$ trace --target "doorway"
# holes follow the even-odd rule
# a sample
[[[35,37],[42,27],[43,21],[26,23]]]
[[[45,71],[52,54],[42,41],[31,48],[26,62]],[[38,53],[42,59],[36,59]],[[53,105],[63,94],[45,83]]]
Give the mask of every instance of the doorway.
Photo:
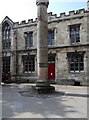
[[[48,55],[48,80],[55,80],[55,54],[50,54],[52,55]]]
[[[10,57],[3,57],[2,62],[3,62],[3,66],[2,77],[2,82],[5,82],[9,80],[10,78]]]

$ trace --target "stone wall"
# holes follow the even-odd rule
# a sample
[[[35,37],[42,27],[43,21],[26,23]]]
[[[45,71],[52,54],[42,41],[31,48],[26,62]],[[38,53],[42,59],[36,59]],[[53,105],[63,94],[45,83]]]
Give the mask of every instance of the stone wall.
[[[58,83],[61,80],[66,79],[64,80],[70,79],[68,80],[75,79],[76,81],[80,81],[82,85],[87,83],[87,79],[89,81],[89,41],[89,37],[88,32],[89,34],[88,26],[88,22],[89,12],[83,9],[79,9],[81,10],[73,11],[69,11],[69,14],[67,15],[64,13],[60,13],[60,16],[57,17],[57,15],[52,13],[53,12],[48,13],[48,28],[51,29],[55,29],[55,45],[50,48],[49,49],[48,53],[55,53],[55,79]],[[11,54],[11,72],[12,78],[14,74],[19,76],[23,79],[29,79],[33,81],[35,80],[33,79],[37,79],[37,17],[35,21],[34,21],[31,19],[30,18],[26,24],[26,21],[24,20],[19,23],[20,22],[13,23],[12,33]],[[70,73],[69,71],[69,67],[67,55],[67,52],[74,52],[77,51],[85,51],[84,58],[84,72],[78,73]],[[23,68],[22,57],[23,55],[27,55],[30,54],[34,54],[35,56],[35,74],[28,74],[30,75],[23,74]],[[70,34],[69,27],[70,25],[74,25],[75,24],[80,24],[80,43],[79,43],[76,45],[72,45],[70,41],[70,37],[69,32]],[[33,31],[33,47],[31,48],[26,48],[26,40],[24,34],[26,32],[30,32],[28,31]],[[1,27],[0,28],[0,59],[1,60],[2,52]],[[2,71],[2,67],[1,69],[2,64],[1,63],[0,65],[0,71]],[[18,70],[16,74],[16,64]],[[0,77],[1,79],[1,75],[0,73]],[[88,18],[87,16],[88,14]],[[2,62],[0,61],[0,63]]]
[[[1,25],[0,23],[0,84],[2,80],[2,35],[1,32],[2,34],[1,30],[2,32]]]
[[[74,71],[74,73],[69,71],[69,66],[68,61],[67,52],[73,52],[76,50],[74,48],[68,49],[70,48],[64,49],[63,47],[60,51],[60,48],[59,51],[57,53],[58,58],[56,64],[57,67],[56,68],[57,70],[56,75],[56,77],[57,75],[56,80],[59,84],[61,80],[71,80],[80,81],[81,85],[87,84],[87,66],[88,68],[87,63],[87,57],[86,59],[87,53],[84,54],[84,71],[76,73]],[[82,47],[81,48],[77,48],[77,51],[86,51],[86,49]]]

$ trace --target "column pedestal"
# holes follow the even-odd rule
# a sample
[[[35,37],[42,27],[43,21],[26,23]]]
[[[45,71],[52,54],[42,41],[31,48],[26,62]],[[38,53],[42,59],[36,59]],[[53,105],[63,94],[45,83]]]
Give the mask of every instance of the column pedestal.
[[[55,87],[51,86],[50,85],[48,82],[48,81],[41,80],[37,80],[36,85],[36,89],[38,93],[51,93],[55,91]]]

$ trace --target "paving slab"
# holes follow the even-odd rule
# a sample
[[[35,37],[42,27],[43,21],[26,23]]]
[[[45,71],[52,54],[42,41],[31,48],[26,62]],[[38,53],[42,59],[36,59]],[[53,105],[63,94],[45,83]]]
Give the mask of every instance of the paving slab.
[[[2,86],[0,84],[0,120],[1,120],[2,116]]]
[[[46,95],[47,97],[28,96],[24,96],[20,94],[21,91],[25,91],[31,86],[35,84],[8,84],[6,85],[2,85],[2,118],[87,118],[87,98],[88,100],[87,95],[87,87],[77,86],[72,86],[52,85],[55,86],[56,91],[63,92],[66,94],[56,95]]]

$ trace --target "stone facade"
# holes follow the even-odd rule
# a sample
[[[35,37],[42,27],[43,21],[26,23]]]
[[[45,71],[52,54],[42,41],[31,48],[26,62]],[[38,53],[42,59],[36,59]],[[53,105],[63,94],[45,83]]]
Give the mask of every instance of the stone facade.
[[[73,79],[76,82],[80,82],[81,85],[87,85],[87,81],[89,81],[89,26],[89,11],[84,9],[80,9],[76,11],[69,11],[69,14],[67,15],[64,13],[60,13],[60,16],[56,16],[58,15],[51,13],[53,12],[48,13],[48,29],[52,31],[50,32],[51,34],[53,30],[54,37],[53,42],[49,43],[48,48],[48,54],[49,58],[48,63],[49,63],[48,67],[48,74],[50,81],[55,81],[60,84],[67,84],[67,82],[69,82],[68,84],[72,84]],[[27,82],[35,82],[37,79],[37,71],[38,73],[37,66],[37,18],[34,22],[32,19],[29,19],[27,24],[25,20],[19,23],[20,22],[13,22],[10,18],[6,16],[2,22],[0,26],[0,58],[9,57],[10,59],[10,66],[11,80],[22,82],[24,81]],[[10,37],[11,43],[11,49],[8,51],[2,49],[2,43],[3,39],[2,34],[3,30],[2,29],[5,23],[9,23],[11,30],[11,39]],[[79,27],[78,36],[80,41],[76,41],[77,30],[76,28],[77,24]],[[71,34],[72,26],[75,31],[73,35]],[[29,40],[33,40],[32,41],[28,43],[28,36],[30,33],[30,37]],[[70,59],[71,59],[73,58],[77,61],[72,60],[70,64]],[[73,39],[74,38],[75,42],[71,40],[71,35]],[[0,71],[2,71],[1,67],[0,67]],[[28,64],[27,60],[28,61],[30,62]],[[80,58],[77,57],[81,56],[80,57]],[[82,60],[79,59],[81,58]]]

